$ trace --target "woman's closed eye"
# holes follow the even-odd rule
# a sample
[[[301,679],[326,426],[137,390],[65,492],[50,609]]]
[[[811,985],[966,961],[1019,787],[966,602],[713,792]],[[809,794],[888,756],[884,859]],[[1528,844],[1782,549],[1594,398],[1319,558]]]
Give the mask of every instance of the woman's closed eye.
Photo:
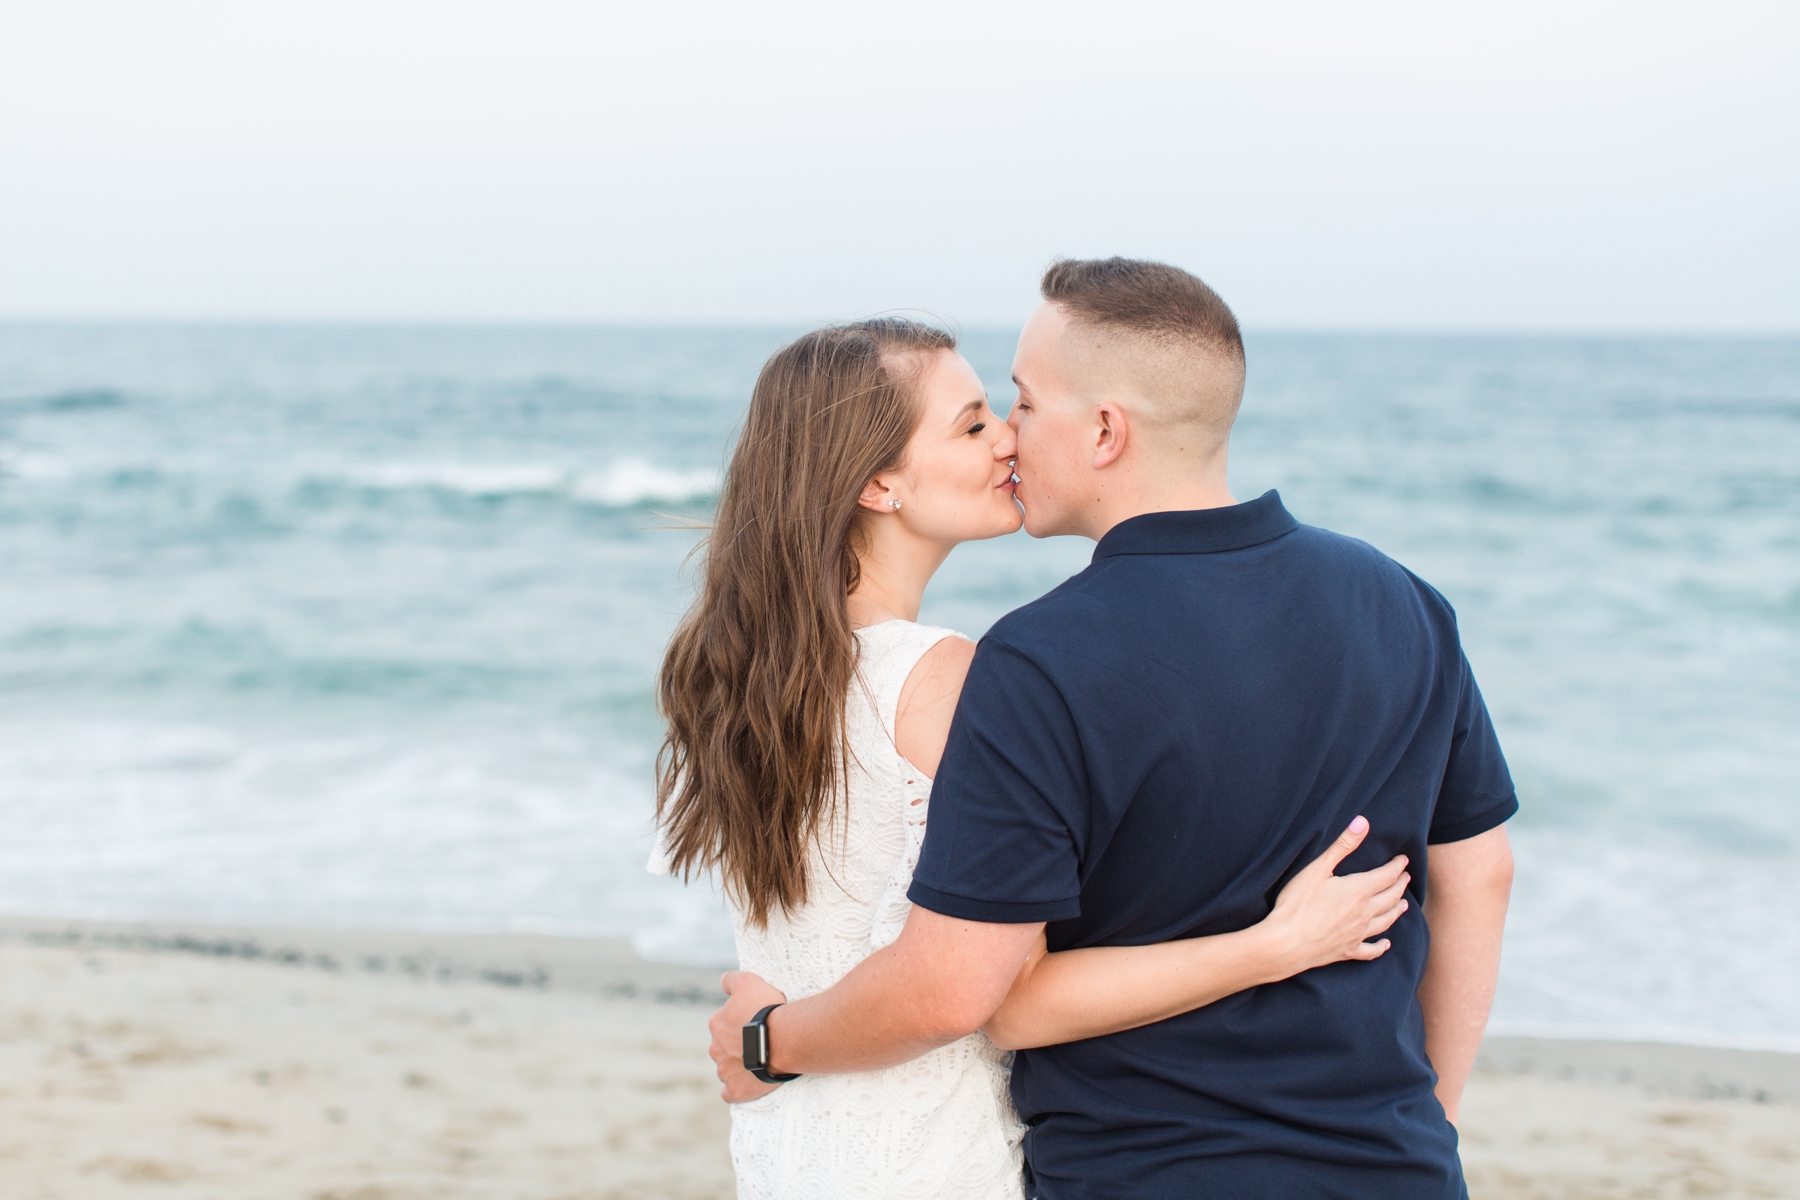
[[[986,422],[980,422],[972,426],[967,432],[970,435],[975,435],[981,433],[986,427]]]

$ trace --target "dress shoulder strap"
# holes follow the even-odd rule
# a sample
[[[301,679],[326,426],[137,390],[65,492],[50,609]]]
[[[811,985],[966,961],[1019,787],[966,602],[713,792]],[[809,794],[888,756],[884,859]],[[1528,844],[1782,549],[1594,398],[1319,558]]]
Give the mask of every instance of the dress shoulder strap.
[[[944,638],[960,636],[954,630],[895,620],[857,630],[860,652],[857,683],[865,692],[891,741],[894,733],[898,701],[906,680],[924,654]]]

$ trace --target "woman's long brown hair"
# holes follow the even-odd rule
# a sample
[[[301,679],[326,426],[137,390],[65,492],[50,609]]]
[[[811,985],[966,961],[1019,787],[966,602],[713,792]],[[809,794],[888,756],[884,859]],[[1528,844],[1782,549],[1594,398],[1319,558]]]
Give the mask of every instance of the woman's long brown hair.
[[[952,334],[913,321],[887,318],[816,330],[777,351],[763,366],[719,496],[716,518],[706,542],[701,592],[668,646],[660,675],[659,704],[668,726],[657,761],[657,817],[672,868],[685,878],[714,869],[751,924],[764,927],[774,912],[793,912],[809,897],[808,852],[833,812],[846,773],[845,703],[857,666],[857,647],[847,612],[847,597],[859,581],[858,498],[874,475],[900,467],[920,415],[913,384],[930,353],[956,348]]]

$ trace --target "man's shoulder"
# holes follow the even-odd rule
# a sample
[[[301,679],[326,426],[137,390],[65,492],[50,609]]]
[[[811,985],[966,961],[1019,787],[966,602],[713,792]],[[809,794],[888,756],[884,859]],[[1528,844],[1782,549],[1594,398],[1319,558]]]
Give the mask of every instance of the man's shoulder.
[[[1395,560],[1371,544],[1358,538],[1318,526],[1300,523],[1289,536],[1293,547],[1310,556],[1366,565],[1378,569],[1392,569],[1403,570]]]
[[[1004,645],[1029,657],[1067,645],[1074,630],[1094,630],[1096,619],[1104,618],[1109,610],[1108,599],[1093,586],[1099,564],[1094,564],[1037,598],[1011,611],[996,621],[981,640]]]
[[[1359,576],[1400,594],[1414,597],[1420,602],[1454,620],[1454,609],[1439,590],[1411,570],[1372,544],[1351,536],[1315,526],[1300,524],[1291,535],[1294,548],[1316,564]]]
[[[1131,573],[1132,565],[1144,560],[1111,558],[1099,560],[1040,597],[1006,614],[990,628],[983,641],[995,641],[1029,658],[1053,657],[1071,648],[1077,635],[1085,646],[1115,630],[1119,607],[1155,600],[1129,579],[1111,577],[1117,572]],[[1333,583],[1354,581],[1369,586],[1402,603],[1413,602],[1454,629],[1455,610],[1441,592],[1404,565],[1367,541],[1317,526],[1299,524],[1272,544],[1293,571],[1328,577]],[[1205,554],[1192,558],[1195,570],[1205,570]]]

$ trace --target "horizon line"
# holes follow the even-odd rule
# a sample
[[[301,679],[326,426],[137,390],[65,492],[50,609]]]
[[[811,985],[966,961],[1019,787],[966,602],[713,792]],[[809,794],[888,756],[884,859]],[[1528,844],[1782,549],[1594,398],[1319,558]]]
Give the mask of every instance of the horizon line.
[[[484,329],[493,330],[584,330],[766,332],[809,329],[856,318],[793,319],[703,318],[571,318],[303,316],[258,316],[28,315],[0,312],[0,327],[355,329],[378,330]],[[1372,336],[1603,338],[1672,337],[1769,339],[1800,338],[1800,324],[1712,325],[1662,323],[1616,324],[1442,323],[1337,324],[1321,322],[1276,322],[1257,324],[1243,323],[1246,336]],[[957,332],[1017,332],[1023,322],[937,320]]]

